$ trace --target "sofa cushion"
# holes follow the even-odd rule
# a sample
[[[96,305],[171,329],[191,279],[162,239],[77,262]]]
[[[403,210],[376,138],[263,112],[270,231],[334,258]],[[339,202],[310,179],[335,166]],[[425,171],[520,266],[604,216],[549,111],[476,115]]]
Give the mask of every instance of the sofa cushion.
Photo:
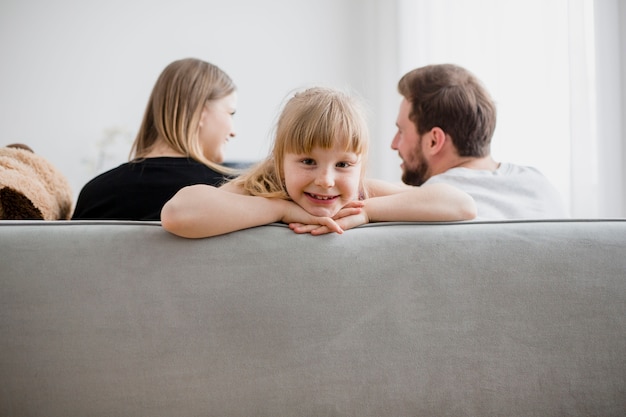
[[[165,232],[158,223],[124,222],[0,222],[0,388],[0,416],[205,416],[490,416],[624,416],[626,407],[626,220],[598,221],[530,221],[449,223],[388,223],[363,226],[338,235],[296,235],[284,225],[268,225],[208,239],[186,240]]]

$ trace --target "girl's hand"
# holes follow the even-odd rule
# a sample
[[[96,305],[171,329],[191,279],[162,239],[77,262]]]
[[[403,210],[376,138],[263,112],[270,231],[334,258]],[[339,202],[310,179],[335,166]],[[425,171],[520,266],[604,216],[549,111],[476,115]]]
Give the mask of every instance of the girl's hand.
[[[289,201],[285,201],[286,205],[285,213],[281,221],[289,224],[289,227],[297,233],[307,233],[311,230],[322,227],[327,231],[324,233],[330,233],[335,232],[340,234],[343,233],[343,229],[339,226],[335,220],[329,217],[318,217],[312,215],[295,203]],[[306,228],[306,230],[300,231],[301,227]]]
[[[361,213],[362,209],[366,203],[360,200],[353,200],[341,208],[338,213],[333,216],[333,219],[337,220],[348,216],[355,215]]]
[[[356,200],[347,204],[339,210],[339,211],[333,218],[335,226],[336,225],[343,231],[369,222],[369,220],[363,209],[364,205],[363,201]],[[293,222],[288,225],[295,233],[303,234],[304,233],[310,233],[313,235],[320,235],[330,233],[336,231],[323,224],[316,224],[297,222]]]
[[[337,223],[344,231],[371,222],[365,208],[362,208],[359,213],[356,213],[352,215],[347,216],[340,219],[337,219]]]

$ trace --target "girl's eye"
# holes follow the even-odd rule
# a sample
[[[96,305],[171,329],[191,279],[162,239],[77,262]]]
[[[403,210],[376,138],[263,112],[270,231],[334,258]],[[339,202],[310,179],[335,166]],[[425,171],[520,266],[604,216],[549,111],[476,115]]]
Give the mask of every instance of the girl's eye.
[[[348,168],[356,166],[359,164],[359,160],[358,159],[352,160],[351,158],[351,160],[339,162],[336,165],[336,167],[341,168]]]
[[[306,165],[314,165],[315,163],[314,159],[306,158],[302,160],[302,163]]]

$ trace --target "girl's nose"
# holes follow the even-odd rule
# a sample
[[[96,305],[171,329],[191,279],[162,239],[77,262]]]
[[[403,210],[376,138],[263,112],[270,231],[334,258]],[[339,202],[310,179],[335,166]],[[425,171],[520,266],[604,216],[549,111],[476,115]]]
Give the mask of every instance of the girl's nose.
[[[334,178],[333,174],[331,170],[325,170],[319,173],[316,178],[315,183],[315,184],[321,187],[328,188],[330,188],[334,186]]]

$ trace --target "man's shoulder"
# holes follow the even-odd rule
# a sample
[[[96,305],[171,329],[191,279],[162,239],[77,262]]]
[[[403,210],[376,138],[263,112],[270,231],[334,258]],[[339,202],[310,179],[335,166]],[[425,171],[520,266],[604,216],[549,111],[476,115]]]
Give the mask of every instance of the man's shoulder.
[[[517,175],[534,175],[544,177],[540,170],[533,166],[516,164],[511,163],[507,162],[502,162],[496,172],[501,175],[508,175],[512,176]]]
[[[505,180],[508,176],[512,181],[517,177],[524,176],[542,178],[546,177],[535,167],[510,163],[506,162],[502,162],[497,169],[493,171],[489,170],[460,167],[454,167],[447,170],[428,179],[429,183],[450,181],[455,180],[468,181],[466,180],[477,181],[483,180],[488,181],[492,178],[495,182]]]
[[[473,169],[469,168],[454,168],[430,178],[425,184],[438,183],[442,182],[455,186],[471,195],[477,203],[479,217],[483,219],[495,219],[565,217],[565,209],[559,193],[547,178],[537,169],[533,167],[508,163],[503,163],[494,171]]]

